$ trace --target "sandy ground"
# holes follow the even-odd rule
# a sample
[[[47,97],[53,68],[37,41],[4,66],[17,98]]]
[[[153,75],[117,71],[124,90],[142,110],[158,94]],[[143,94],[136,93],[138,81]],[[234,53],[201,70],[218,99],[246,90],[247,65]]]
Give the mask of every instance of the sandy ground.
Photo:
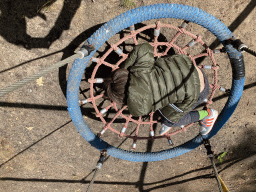
[[[38,85],[36,81],[2,98],[0,102],[0,191],[27,192],[42,191],[52,191],[73,192],[85,191],[92,177],[92,172],[99,158],[100,152],[89,145],[77,131],[71,120],[67,108],[66,99],[64,94],[66,81],[71,64],[55,71],[43,77],[43,86]],[[55,1],[37,0],[32,3],[28,0],[14,2],[5,0],[0,2],[0,80],[0,89],[22,79],[68,56],[102,24],[129,9],[120,5],[121,1],[117,0]],[[213,191],[218,191],[217,183],[213,176],[210,162],[207,158],[205,148],[201,146],[196,149],[184,155],[171,159],[157,162],[141,163],[136,163],[113,158],[108,158],[96,179],[90,191],[189,191],[193,192],[200,191],[208,192]],[[229,121],[211,140],[212,146],[215,154],[227,153],[223,158],[222,164],[215,158],[220,175],[231,192],[253,192],[256,188],[256,152],[255,148],[256,124],[255,120],[256,114],[255,87],[256,83],[255,70],[255,57],[245,53],[244,57],[246,69],[246,77],[244,94],[235,112]],[[255,42],[256,22],[255,1],[244,0],[194,1],[180,0],[164,1],[158,0],[152,1],[138,0],[134,3],[136,7],[157,3],[176,3],[194,6],[212,14],[219,19],[239,38],[252,49],[256,50]],[[224,62],[220,75],[220,80],[226,87],[230,86],[231,74],[229,65]],[[200,29],[196,31],[211,45],[215,40],[205,31]],[[96,128],[101,126],[91,115],[85,116],[88,124],[94,124]],[[220,110],[226,100],[226,97],[218,97],[215,107]],[[227,60],[219,58],[219,63]]]

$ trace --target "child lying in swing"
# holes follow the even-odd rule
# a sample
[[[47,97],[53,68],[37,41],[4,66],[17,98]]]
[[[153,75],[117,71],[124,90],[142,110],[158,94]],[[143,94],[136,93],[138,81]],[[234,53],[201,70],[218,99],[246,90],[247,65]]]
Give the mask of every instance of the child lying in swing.
[[[217,110],[211,109],[197,111],[193,109],[206,100],[209,90],[209,86],[207,78],[201,69],[194,65],[189,57],[185,55],[178,55],[168,56],[161,58],[154,59],[153,47],[147,43],[146,43],[135,46],[129,57],[120,68],[111,73],[111,77],[104,79],[104,83],[105,97],[112,101],[121,104],[126,104],[131,115],[136,116],[143,116],[155,111],[157,110],[163,115],[162,127],[159,133],[160,135],[164,135],[173,127],[178,127],[200,121],[201,126],[199,131],[201,135],[205,135],[210,132],[217,118],[218,114]]]

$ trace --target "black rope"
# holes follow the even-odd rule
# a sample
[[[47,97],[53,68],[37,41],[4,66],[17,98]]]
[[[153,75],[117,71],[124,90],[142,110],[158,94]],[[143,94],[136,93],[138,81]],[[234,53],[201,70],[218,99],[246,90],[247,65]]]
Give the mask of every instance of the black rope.
[[[256,52],[248,48],[244,47],[240,50],[243,51],[244,51],[251,54],[252,55],[256,57]]]
[[[99,170],[99,169],[96,168],[92,179],[90,182],[90,183],[86,191],[87,192],[89,192],[90,189],[95,180],[97,174]]]
[[[91,181],[86,191],[87,192],[89,192],[90,189],[95,180],[97,174],[100,169],[102,168],[103,164],[107,158],[106,155],[107,157],[107,151],[105,150],[104,149],[101,153],[100,159],[99,160],[94,170],[95,170],[95,172]]]
[[[240,51],[244,51],[251,54],[252,55],[256,57],[256,52],[250,49],[239,39],[234,39],[230,38],[232,39],[226,40],[227,45],[228,44],[232,44],[234,47],[235,48],[239,51],[242,52]]]
[[[87,192],[89,192],[90,189],[95,180],[97,174],[99,169],[101,169],[101,168],[103,164],[110,156],[107,157],[107,150],[103,150],[101,153],[101,155],[96,167],[92,172],[95,171],[92,179],[86,191]],[[119,148],[128,138],[127,136],[119,145],[117,148]],[[131,135],[137,130],[135,129],[129,134]]]
[[[211,146],[209,141],[208,139],[204,139],[203,142],[204,145],[207,151],[207,154],[211,161],[213,167],[214,173],[215,174],[218,185],[219,191],[222,192],[223,192],[221,182],[219,178],[218,172],[216,166],[214,162],[213,155],[213,151],[211,150]]]

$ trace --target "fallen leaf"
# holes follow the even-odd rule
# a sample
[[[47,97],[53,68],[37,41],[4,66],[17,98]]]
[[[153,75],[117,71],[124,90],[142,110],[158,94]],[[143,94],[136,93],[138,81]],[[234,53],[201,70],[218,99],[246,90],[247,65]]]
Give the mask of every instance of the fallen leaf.
[[[33,128],[34,127],[26,127],[30,132]]]
[[[37,81],[36,81],[39,86],[43,86],[44,81],[43,83],[43,77],[39,77],[41,78],[37,79]]]

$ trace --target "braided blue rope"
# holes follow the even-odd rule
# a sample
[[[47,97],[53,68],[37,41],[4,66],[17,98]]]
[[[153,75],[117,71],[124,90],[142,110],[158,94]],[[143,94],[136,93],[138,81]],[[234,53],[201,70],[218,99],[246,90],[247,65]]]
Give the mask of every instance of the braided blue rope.
[[[111,20],[105,24],[92,35],[88,40],[89,44],[95,45],[95,50],[89,56],[82,59],[76,59],[73,64],[68,80],[67,89],[67,97],[68,109],[73,122],[81,135],[93,146],[99,150],[107,149],[108,154],[114,157],[129,161],[140,162],[159,161],[179,156],[192,150],[199,146],[204,138],[210,138],[216,134],[228,120],[233,113],[242,95],[245,77],[243,76],[239,78],[233,79],[232,85],[231,94],[227,102],[219,116],[210,134],[203,137],[199,135],[195,138],[175,148],[157,152],[145,152],[145,153],[126,151],[112,146],[102,140],[94,134],[84,120],[79,105],[79,87],[81,79],[85,69],[94,53],[110,38],[115,34],[124,29],[132,25],[148,20],[166,18],[173,18],[185,20],[201,25],[211,32],[224,44],[224,41],[233,37],[232,33],[223,23],[213,16],[197,8],[189,6],[176,4],[156,4],[154,5],[146,6],[137,8],[124,13]],[[228,45],[225,45],[229,58],[235,61],[242,58],[242,54]],[[233,73],[237,73],[234,65],[232,65],[233,69]]]

